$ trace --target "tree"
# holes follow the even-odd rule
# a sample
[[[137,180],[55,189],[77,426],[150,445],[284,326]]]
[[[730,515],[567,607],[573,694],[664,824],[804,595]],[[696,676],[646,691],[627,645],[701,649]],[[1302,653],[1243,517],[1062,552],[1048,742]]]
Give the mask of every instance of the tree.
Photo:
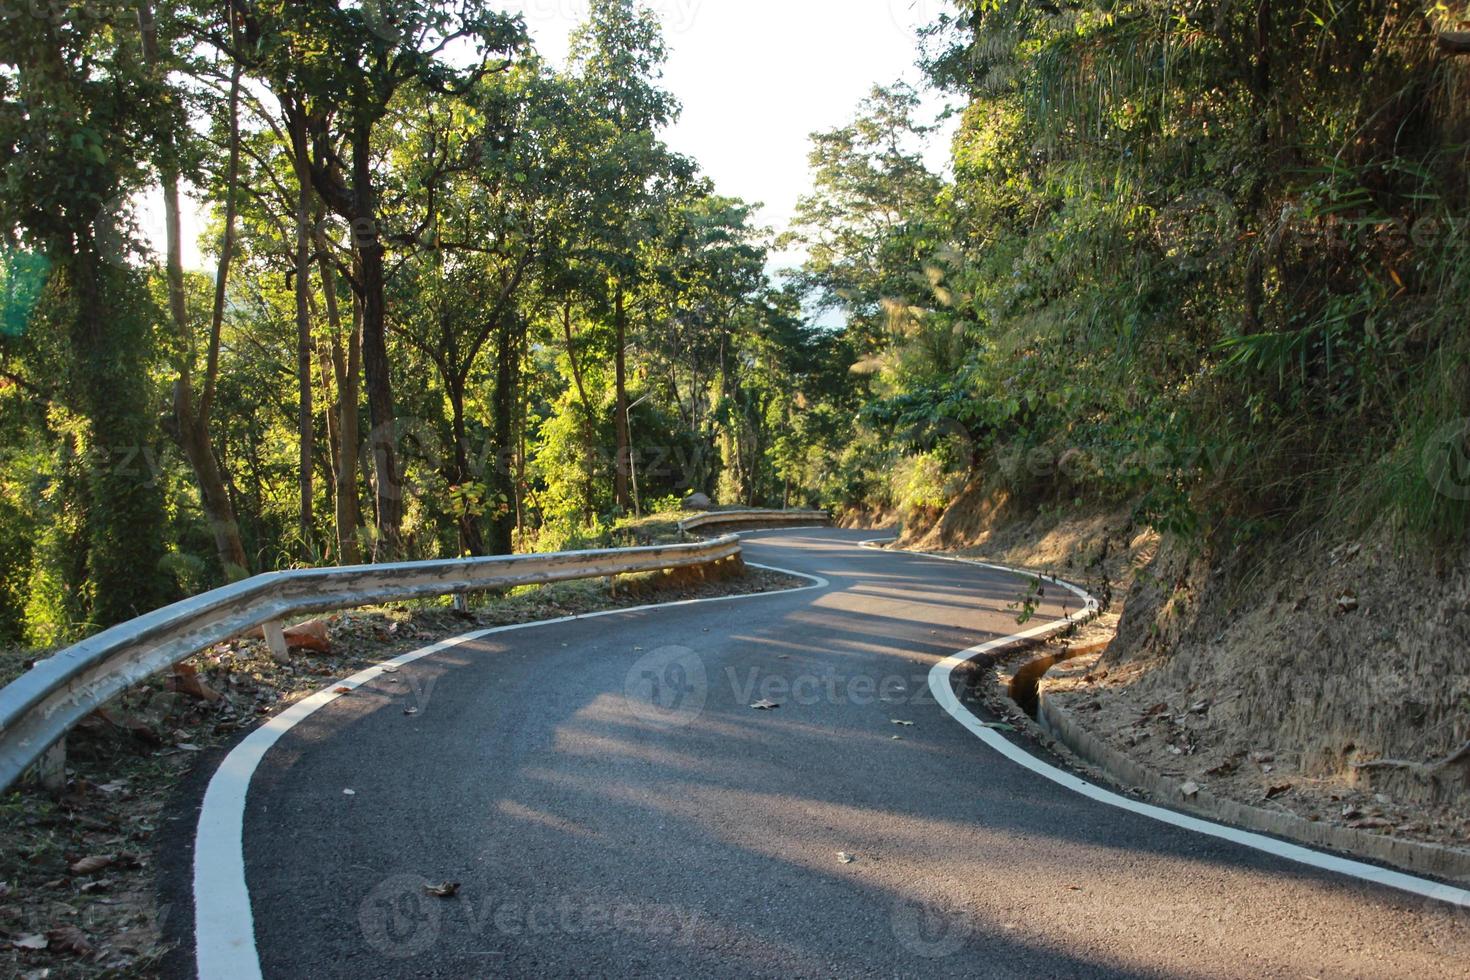
[[[247,44],[257,53],[259,70],[276,95],[290,140],[299,181],[309,184],[331,210],[350,224],[354,257],[354,287],[363,301],[362,355],[372,427],[371,440],[376,478],[376,524],[380,557],[399,552],[404,499],[395,438],[395,415],[387,337],[386,256],[390,244],[414,242],[413,229],[385,230],[376,160],[378,131],[401,91],[419,87],[444,98],[462,98],[486,73],[504,69],[525,40],[520,22],[478,0],[462,0],[455,4],[401,1],[350,8],[327,0],[304,3],[259,3],[247,14]],[[470,69],[455,68],[444,56],[448,48],[466,46],[476,59]]]
[[[143,164],[169,124],[157,107],[168,103],[142,64],[138,20],[122,8],[105,5],[69,8],[50,17],[11,17],[0,40],[0,155],[5,161],[0,193],[0,222],[9,241],[27,246],[45,258],[49,271],[26,329],[65,337],[67,380],[50,394],[83,418],[87,467],[85,510],[88,611],[94,624],[108,625],[157,607],[171,594],[161,567],[165,537],[161,489],[142,461],[158,434],[151,413],[150,360],[156,351],[151,305],[138,272],[127,261],[131,246],[120,203],[145,180]]]
[[[639,287],[638,243],[650,234],[655,216],[672,197],[676,185],[692,176],[692,167],[657,140],[657,130],[676,119],[679,107],[672,96],[655,86],[667,54],[657,19],[650,10],[636,8],[631,0],[592,0],[587,21],[572,37],[572,59],[582,98],[597,114],[602,135],[600,150],[589,177],[597,192],[593,214],[599,221],[591,231],[595,262],[604,276],[600,301],[612,321],[615,401],[614,410],[615,439],[614,474],[616,504],[622,511],[631,512],[631,443],[628,417],[627,358],[629,339],[628,296]]]
[[[165,115],[179,126],[160,135],[155,163],[162,187],[165,218],[168,307],[177,341],[172,423],[168,430],[188,458],[200,488],[201,501],[214,535],[216,550],[226,578],[235,579],[250,573],[233,505],[210,432],[211,409],[218,376],[219,352],[230,268],[234,255],[239,166],[239,110],[242,68],[236,61],[228,72],[229,88],[223,111],[227,161],[223,178],[223,224],[212,310],[205,344],[203,390],[196,392],[195,377],[199,347],[187,305],[182,256],[180,209],[181,169],[190,132],[177,108]],[[168,70],[178,67],[178,59],[161,47],[158,26],[150,0],[137,0],[143,57],[151,80],[159,92],[176,97],[166,84]],[[236,30],[232,4],[227,7],[230,34]]]

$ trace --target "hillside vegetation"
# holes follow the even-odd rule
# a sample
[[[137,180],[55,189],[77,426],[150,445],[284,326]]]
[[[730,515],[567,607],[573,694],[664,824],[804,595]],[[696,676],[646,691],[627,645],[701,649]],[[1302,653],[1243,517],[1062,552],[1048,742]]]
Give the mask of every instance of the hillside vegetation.
[[[943,19],[925,37],[930,75],[965,101],[952,181],[931,173],[892,134],[917,132],[914,98],[899,87],[877,90],[855,125],[820,139],[814,157],[820,189],[804,214],[813,254],[807,281],[849,311],[863,426],[841,456],[845,492],[901,513],[912,541],[1017,549],[1007,521],[1045,536],[1067,511],[1110,514],[1103,545],[1125,548],[1147,530],[1164,534],[1139,570],[1103,583],[1095,540],[1066,558],[1072,570],[1127,605],[1107,664],[1130,667],[1137,709],[1211,699],[1210,735],[1236,752],[1273,750],[1294,773],[1383,787],[1406,799],[1464,801],[1470,782],[1470,695],[1463,633],[1470,362],[1466,78],[1458,12],[1438,3],[981,2]]]

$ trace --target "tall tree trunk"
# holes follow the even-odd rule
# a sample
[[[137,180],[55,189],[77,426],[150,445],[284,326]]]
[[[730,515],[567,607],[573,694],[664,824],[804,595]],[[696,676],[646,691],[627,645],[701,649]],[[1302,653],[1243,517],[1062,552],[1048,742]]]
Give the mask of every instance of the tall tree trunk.
[[[348,338],[345,360],[341,341],[342,326],[337,294],[337,280],[326,250],[325,235],[318,230],[315,243],[320,254],[319,267],[332,339],[332,361],[336,382],[337,402],[335,407],[338,451],[335,458],[334,499],[334,515],[339,557],[341,564],[353,565],[361,561],[357,532],[360,521],[357,478],[359,449],[358,402],[358,380],[360,357],[357,315]]]
[[[451,481],[457,487],[471,482],[473,474],[470,461],[465,412],[466,390],[466,379],[461,376],[445,378],[447,393],[450,402],[452,415],[451,422],[454,445],[454,457]],[[481,515],[467,512],[459,517],[459,534],[461,550],[465,554],[478,557],[485,554],[485,546],[480,524]]]
[[[328,324],[330,336],[317,336],[314,349],[316,378],[319,388],[319,403],[323,421],[326,446],[322,475],[330,499],[335,501],[337,497],[336,484],[342,451],[335,398],[335,354],[340,351],[340,342],[336,335],[337,324],[330,318]],[[320,314],[314,300],[311,312],[314,319],[320,320]],[[341,553],[334,553],[334,562],[341,564]]]
[[[570,366],[581,407],[580,429],[582,433],[584,475],[582,493],[584,522],[590,525],[595,514],[594,485],[596,474],[596,436],[592,407],[585,385],[580,359],[576,351],[572,327],[572,305],[570,300],[563,305],[563,330]]]
[[[293,161],[298,184],[295,243],[295,309],[297,332],[298,421],[299,470],[298,477],[299,503],[298,530],[302,558],[309,561],[314,558],[313,481],[314,434],[310,297],[311,279],[311,202],[312,184],[305,112],[288,112]]]
[[[630,494],[631,448],[626,387],[626,371],[627,321],[623,288],[620,282],[616,289],[614,314],[615,344],[615,501],[618,508],[628,514],[632,509],[632,499]]]
[[[202,397],[196,398],[193,380],[194,338],[188,321],[182,255],[179,179],[177,171],[168,161],[160,167],[165,216],[166,244],[166,269],[170,316],[180,343],[181,358],[174,387],[174,424],[171,432],[191,466],[200,488],[202,505],[215,542],[217,554],[226,578],[232,581],[250,574],[233,504],[220,463],[213,448],[209,427],[218,363],[228,276],[234,252],[240,148],[238,114],[242,70],[237,63],[232,71],[229,99],[230,137],[225,196],[225,225],[221,244],[206,360],[205,388]],[[161,74],[156,27],[150,0],[138,0],[138,10],[144,57],[151,70]]]
[[[362,355],[372,429],[371,440],[375,475],[377,539],[375,553],[376,560],[392,560],[400,555],[403,506],[403,491],[396,446],[396,422],[391,383],[391,370],[387,352],[384,250],[377,224],[376,200],[371,167],[370,128],[360,127],[353,133],[353,164],[356,219],[352,231],[357,249],[363,294]]]
[[[515,453],[514,425],[519,403],[519,392],[521,345],[527,327],[519,314],[513,310],[506,312],[497,329],[496,380],[493,432],[496,454],[489,471],[490,507],[489,549],[491,554],[503,555],[513,553],[515,518],[511,504],[515,490],[513,461]]]

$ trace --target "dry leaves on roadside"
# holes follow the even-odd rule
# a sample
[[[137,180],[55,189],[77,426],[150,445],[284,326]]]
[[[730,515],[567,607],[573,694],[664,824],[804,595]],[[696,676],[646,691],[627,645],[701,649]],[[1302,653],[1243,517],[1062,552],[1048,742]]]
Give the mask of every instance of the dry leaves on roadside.
[[[446,898],[451,898],[457,896],[461,887],[460,882],[446,882],[439,885],[426,885],[424,888],[425,894],[433,897]]]
[[[84,956],[92,953],[94,948],[87,936],[77,926],[67,925],[49,931],[46,936],[49,941],[49,947],[53,952],[71,953]]]
[[[207,685],[198,676],[197,668],[189,664],[177,664],[166,683],[168,689],[208,702],[220,701],[222,695]]]
[[[91,855],[80,859],[70,865],[69,870],[71,874],[79,876],[93,874],[109,867],[115,862],[115,855]]]

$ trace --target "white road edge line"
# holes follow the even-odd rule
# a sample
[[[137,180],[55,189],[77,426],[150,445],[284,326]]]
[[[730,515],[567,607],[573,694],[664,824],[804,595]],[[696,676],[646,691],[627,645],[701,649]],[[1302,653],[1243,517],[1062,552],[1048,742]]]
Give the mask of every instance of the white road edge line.
[[[399,667],[491,635],[622,614],[662,610],[700,604],[765,598],[830,587],[830,582],[823,577],[747,561],[748,566],[808,580],[814,584],[779,591],[697,599],[607,610],[581,615],[480,630],[440,642],[365,669],[294,704],[249,734],[226,756],[210,780],[201,807],[195,842],[193,886],[197,975],[202,980],[257,980],[262,977],[244,861],[244,820],[247,795],[252,778],[268,751],[288,732],[325,705],[381,676],[387,667]]]
[[[959,701],[953,690],[952,677],[954,669],[998,648],[1060,632],[1094,614],[1098,603],[1084,589],[1054,577],[976,560],[922,552],[902,551],[917,557],[968,564],[1058,584],[1082,599],[1085,608],[1064,618],[963,650],[934,666],[928,676],[931,693],[945,710],[976,737],[1009,760],[1065,788],[1093,800],[1173,826],[1254,849],[1290,861],[1434,900],[1470,909],[1470,890],[1320,851],[1138,801],[1100,787],[1044,761],[1011,742],[983,722]],[[861,542],[867,548],[891,541],[893,537]]]

